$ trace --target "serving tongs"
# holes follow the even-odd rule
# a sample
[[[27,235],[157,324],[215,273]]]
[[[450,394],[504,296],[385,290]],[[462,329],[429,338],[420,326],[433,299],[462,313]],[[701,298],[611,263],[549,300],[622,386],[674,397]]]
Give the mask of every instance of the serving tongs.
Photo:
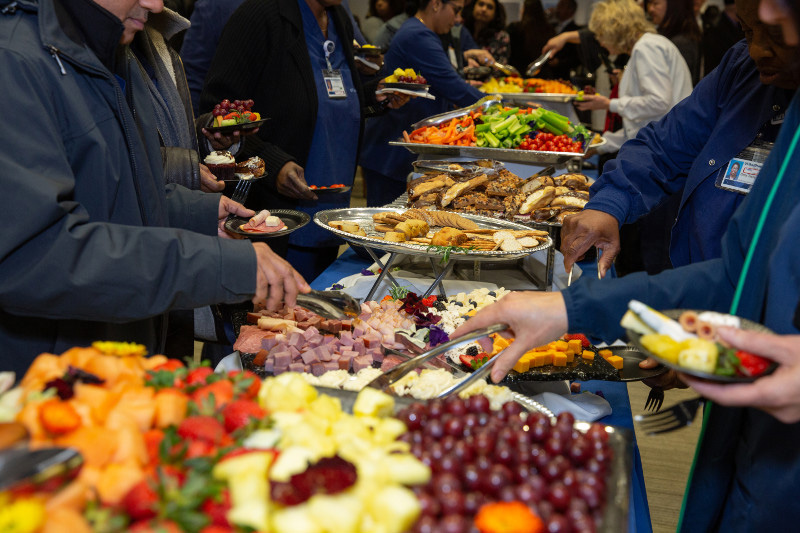
[[[444,172],[455,175],[470,175],[482,173],[489,174],[494,174],[505,167],[504,163],[499,161],[490,161],[492,166],[482,166],[475,161],[437,160],[418,160],[411,163],[415,172],[423,173],[427,171],[440,172]],[[460,165],[464,170],[459,170],[450,168],[451,165]]]
[[[492,66],[497,70],[506,76],[519,77],[520,73],[514,66],[501,63],[495,61]]]
[[[552,54],[552,50],[548,50],[538,58],[529,64],[526,70],[526,77],[532,77],[538,74],[541,70],[544,65],[550,58]]]
[[[73,449],[65,448],[47,448],[32,450],[25,447],[15,447],[0,451],[0,491],[9,490],[21,490],[34,489],[45,483],[49,486],[62,486],[76,477],[83,463],[83,458],[80,453]]]
[[[359,304],[352,296],[340,291],[321,291],[313,290],[307,294],[298,294],[296,300],[298,305],[316,313],[324,318],[329,319],[343,320],[357,316],[362,311]]]
[[[461,337],[439,345],[426,352],[400,364],[387,372],[379,376],[366,386],[376,388],[388,394],[394,394],[391,387],[406,375],[415,370],[438,355],[483,337],[506,330],[510,327],[505,324],[494,324],[494,325],[471,332]],[[481,368],[459,384],[471,383],[485,375],[488,370],[478,373],[485,367],[491,367],[498,356],[494,356]],[[452,387],[445,392],[451,394],[462,388],[456,389]]]

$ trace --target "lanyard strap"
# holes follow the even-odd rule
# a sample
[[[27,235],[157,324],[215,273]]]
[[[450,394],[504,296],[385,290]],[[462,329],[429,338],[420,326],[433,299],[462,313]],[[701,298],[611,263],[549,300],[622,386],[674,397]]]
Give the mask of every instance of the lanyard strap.
[[[800,127],[795,132],[788,150],[782,162],[778,173],[765,203],[760,214],[739,278],[730,309],[730,314],[736,314],[738,310],[747,275],[760,237],[762,233],[766,218],[775,196],[785,174],[791,157],[796,149],[800,136]],[[704,409],[702,425],[690,472],[688,478],[680,513],[677,530],[681,531],[690,490],[695,472],[709,417],[712,410],[712,402],[706,400]]]

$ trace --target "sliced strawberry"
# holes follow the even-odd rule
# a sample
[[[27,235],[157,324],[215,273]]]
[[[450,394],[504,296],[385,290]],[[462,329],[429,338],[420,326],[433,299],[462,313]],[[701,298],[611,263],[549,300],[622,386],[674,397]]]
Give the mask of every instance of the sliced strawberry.
[[[256,374],[248,370],[242,371],[233,371],[229,372],[229,376],[234,382],[236,391],[243,391],[242,396],[246,399],[255,399],[257,396],[261,386],[261,380]]]
[[[188,385],[204,385],[208,377],[213,374],[213,370],[209,367],[198,367],[190,370],[184,382]]]
[[[233,400],[234,392],[234,388],[232,383],[226,379],[224,379],[198,388],[192,393],[191,398],[194,402],[201,406],[205,405],[213,395],[214,405],[217,409]]]
[[[220,493],[217,498],[209,498],[204,501],[199,509],[211,520],[212,525],[231,527],[226,515],[231,507],[230,495],[228,489],[223,489]]]
[[[476,356],[467,354],[460,354],[459,358],[462,364],[466,365],[467,367],[472,368],[472,363],[475,359]]]
[[[131,488],[122,499],[120,503],[123,511],[134,521],[147,520],[156,516],[158,507],[159,500],[156,488],[156,482],[152,479],[143,479]]]
[[[186,368],[183,362],[177,359],[168,359],[167,361],[153,368],[152,371],[167,371],[171,372],[181,368]]]
[[[225,429],[221,423],[214,418],[209,416],[193,416],[182,421],[178,428],[178,435],[184,439],[199,440],[214,444],[218,444],[223,441],[223,437],[227,437]]]
[[[222,414],[223,416],[225,429],[230,433],[250,423],[251,419],[260,419],[266,416],[266,413],[257,403],[250,400],[237,400],[227,404],[223,409]]]

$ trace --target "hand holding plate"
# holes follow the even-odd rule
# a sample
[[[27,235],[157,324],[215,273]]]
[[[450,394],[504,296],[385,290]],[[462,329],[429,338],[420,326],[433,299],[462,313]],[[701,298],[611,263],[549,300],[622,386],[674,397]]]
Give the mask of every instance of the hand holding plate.
[[[215,176],[211,172],[206,165],[199,163],[200,178],[201,182],[200,184],[202,192],[213,193],[217,193],[222,191],[225,187],[225,182],[221,180],[217,180]]]
[[[304,169],[295,163],[290,161],[285,164],[278,173],[277,180],[277,188],[279,193],[288,197],[306,200],[317,200],[318,198],[309,187],[304,177]]]
[[[718,384],[681,374],[681,378],[703,396],[721,405],[740,407],[754,407],[765,411],[784,423],[795,423],[800,421],[800,335],[779,335],[726,327],[719,327],[718,332],[719,338],[733,347],[774,360],[780,365],[774,372],[750,383],[736,384]]]

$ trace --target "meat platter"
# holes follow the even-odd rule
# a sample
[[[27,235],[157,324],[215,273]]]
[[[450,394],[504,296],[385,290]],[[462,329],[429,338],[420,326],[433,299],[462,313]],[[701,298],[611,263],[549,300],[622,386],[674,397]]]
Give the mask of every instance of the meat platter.
[[[341,237],[351,243],[385,251],[402,254],[443,258],[443,249],[424,242],[391,242],[385,239],[381,231],[375,227],[374,216],[388,213],[403,214],[405,210],[401,209],[373,208],[345,208],[318,212],[314,217],[314,222],[321,227]],[[473,249],[458,246],[450,247],[447,251],[447,256],[451,259],[477,261],[493,261],[521,259],[537,251],[546,249],[552,246],[552,239],[544,235],[537,246],[514,251]],[[495,231],[522,232],[531,231],[528,226],[509,221],[482,216],[465,214],[460,216],[478,225],[479,231]],[[363,235],[335,228],[337,222],[355,223]]]

